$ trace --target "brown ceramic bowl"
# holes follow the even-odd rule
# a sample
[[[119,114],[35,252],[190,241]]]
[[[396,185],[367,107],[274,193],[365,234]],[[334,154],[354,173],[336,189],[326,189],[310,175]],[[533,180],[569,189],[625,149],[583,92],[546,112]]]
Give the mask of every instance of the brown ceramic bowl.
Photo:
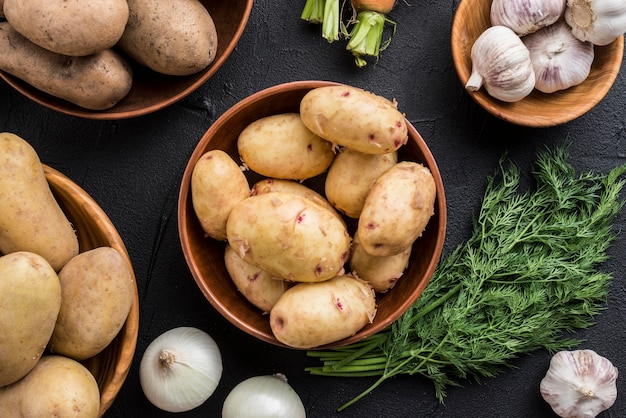
[[[518,102],[506,103],[492,97],[482,88],[475,92],[466,91],[479,105],[494,116],[515,124],[532,127],[546,127],[558,125],[572,120],[582,115],[591,109],[605,96],[612,86],[618,74],[622,61],[624,49],[624,35],[609,45],[595,48],[595,55],[590,74],[583,83],[565,90],[549,94],[534,90],[530,95]],[[492,0],[461,0],[453,21],[451,37],[452,56],[459,79],[464,86],[471,75],[472,66],[471,59],[471,48],[480,34],[490,26],[490,11]]]
[[[224,263],[225,243],[206,237],[193,210],[190,192],[190,180],[193,167],[202,154],[212,149],[220,149],[225,151],[238,162],[237,139],[241,131],[250,123],[260,118],[275,114],[299,111],[299,104],[303,96],[313,88],[337,83],[321,81],[298,81],[271,87],[245,98],[224,113],[208,130],[198,144],[189,161],[183,176],[179,197],[178,210],[179,233],[184,255],[195,281],[210,303],[233,324],[250,335],[272,344],[283,346],[273,335],[269,323],[269,317],[251,304],[238,292],[227,272]],[[374,321],[350,337],[325,346],[335,347],[353,343],[384,329],[405,312],[421,293],[429,281],[440,258],[446,231],[446,208],[443,184],[436,162],[420,134],[409,123],[409,142],[399,150],[399,159],[417,161],[430,168],[436,183],[437,197],[434,216],[430,220],[424,234],[414,244],[408,269],[392,290],[378,297],[378,311]],[[323,194],[323,175],[307,185]],[[247,171],[250,184],[262,179]]]
[[[214,61],[205,69],[195,74],[184,76],[169,76],[156,73],[129,60],[133,70],[133,84],[128,95],[111,108],[106,110],[96,111],[86,109],[42,92],[19,79],[4,72],[0,71],[0,76],[10,85],[25,96],[42,105],[63,113],[89,119],[110,120],[129,118],[151,113],[166,107],[182,99],[202,85],[216,73],[233,51],[245,28],[253,5],[253,0],[239,0],[223,1],[201,0],[213,18],[218,34],[218,49]]]
[[[103,246],[109,246],[115,249],[123,255],[127,261],[132,273],[132,265],[125,246],[112,222],[96,202],[81,188],[60,172],[44,165],[44,170],[51,189],[59,204],[77,232],[81,252]],[[99,387],[101,396],[99,416],[103,416],[106,411],[111,405],[119,392],[128,374],[135,351],[138,334],[139,310],[139,304],[137,288],[135,283],[135,294],[129,315],[124,325],[114,340],[101,352],[97,355],[84,361],[83,364],[94,374]]]

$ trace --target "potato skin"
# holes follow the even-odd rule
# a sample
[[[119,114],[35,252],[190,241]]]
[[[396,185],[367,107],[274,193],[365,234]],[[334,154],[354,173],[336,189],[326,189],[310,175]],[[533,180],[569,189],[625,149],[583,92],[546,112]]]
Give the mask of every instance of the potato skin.
[[[344,85],[335,85],[315,88],[308,92],[300,102],[300,114],[304,125],[319,136],[333,143],[365,153],[376,154],[385,154],[396,150],[406,143],[408,139],[408,128],[404,115],[397,110],[396,104],[383,97],[355,87]]]
[[[205,7],[197,0],[162,1],[158,0],[127,0],[130,12],[127,24],[124,32],[117,44],[125,53],[141,64],[157,72],[169,75],[189,75],[197,72],[207,67],[215,59],[218,42],[218,35],[212,18]]]
[[[98,354],[115,338],[125,322],[132,304],[134,293],[134,284],[131,271],[126,261],[118,251],[110,247],[99,247],[79,254],[70,260],[58,274],[61,287],[62,301],[53,333],[48,344],[51,352],[79,360],[83,360]]]
[[[250,196],[250,186],[245,176],[235,161],[226,153],[220,150],[211,150],[202,155],[195,164],[191,178],[191,188],[192,204],[195,212],[205,233],[212,238],[222,241],[226,240],[226,222],[233,207],[242,200]]]
[[[376,179],[383,173],[397,163],[397,151],[385,154],[367,154],[344,147],[336,156],[327,174],[325,182],[325,193],[329,201],[335,208],[349,217],[355,219],[359,217],[367,196]]]
[[[94,377],[86,367],[74,360],[63,356],[47,355],[42,357],[30,373],[21,380],[9,386],[0,388],[0,416],[7,417],[49,417],[72,418],[94,418],[98,416],[100,405],[100,395],[98,386]]]
[[[288,285],[283,279],[277,278],[260,268],[243,260],[228,244],[225,249],[224,259],[226,268],[232,281],[243,296],[251,303],[258,308],[264,313],[269,313],[271,309],[279,298],[285,291]]]
[[[429,169],[419,163],[407,161],[398,163],[380,176],[374,184],[367,197],[358,222],[357,233],[364,250],[372,255],[381,256],[390,256],[400,253],[410,246],[420,236],[434,212],[434,203],[436,196],[435,182]]]
[[[4,0],[4,11],[7,20],[17,32],[39,46],[55,53],[71,56],[84,56],[94,54],[106,49],[112,48],[122,36],[129,16],[129,10],[126,0],[27,0]]]
[[[303,349],[312,348],[331,343],[348,337],[354,334],[368,323],[372,322],[376,313],[376,304],[374,292],[370,285],[349,275],[342,275],[323,282],[311,283],[300,283],[287,290],[274,306],[270,314],[270,327],[277,340],[291,347]]]
[[[229,245],[245,260],[260,267],[275,276],[291,281],[314,282],[331,278],[340,272],[349,255],[350,239],[344,223],[328,210],[300,196],[291,193],[273,192],[249,197],[236,205],[233,209],[227,221],[227,235]]]
[[[298,113],[285,113],[265,117],[253,122],[244,129],[239,136],[237,143],[239,154],[243,162],[252,170],[264,176],[281,179],[304,180],[325,172],[332,162],[335,156],[331,143],[311,132],[303,123]]]
[[[373,287],[376,292],[383,293],[393,288],[402,276],[407,267],[412,250],[412,246],[397,254],[389,256],[375,256],[368,253],[363,249],[357,234],[355,234],[352,246],[351,257],[349,263],[350,271],[361,279],[367,282]]]
[[[92,110],[104,110],[112,107],[129,93],[133,76],[130,66],[124,58],[112,49],[107,49],[85,57],[72,57],[55,53],[38,46],[18,33],[6,22],[0,22],[0,69],[26,82],[41,91],[68,101],[84,108]]]
[[[17,251],[29,251],[40,255],[46,259],[55,271],[59,271],[66,262],[79,252],[79,244],[75,231],[54,197],[47,182],[39,157],[30,144],[18,136],[7,132],[0,134],[0,253],[6,254]]]
[[[56,273],[45,259],[36,254],[28,252],[15,252],[0,257],[0,318],[0,372],[0,387],[13,383],[27,374],[35,365],[41,356],[52,333],[61,303],[61,287]]]

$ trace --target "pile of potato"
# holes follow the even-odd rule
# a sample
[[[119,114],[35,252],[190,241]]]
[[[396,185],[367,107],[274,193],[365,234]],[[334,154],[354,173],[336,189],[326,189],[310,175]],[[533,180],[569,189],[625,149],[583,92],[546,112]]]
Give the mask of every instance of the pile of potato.
[[[0,69],[51,95],[58,97],[90,110],[104,110],[112,107],[129,93],[133,80],[133,74],[128,58],[158,73],[177,76],[193,74],[207,67],[215,58],[218,44],[217,33],[212,17],[199,0],[164,1],[160,0],[77,0],[69,2],[62,0],[0,0],[0,16],[6,20],[0,22]]]
[[[134,295],[134,283],[132,273],[124,257],[112,247],[101,247],[81,252],[75,231],[52,194],[37,153],[25,140],[11,133],[0,133],[0,399],[0,416],[30,416],[97,417],[100,405],[100,392],[94,376],[80,362],[98,354],[107,347],[120,331],[130,311]]]
[[[376,293],[390,291],[406,269],[412,245],[422,233],[434,211],[436,193],[435,182],[428,168],[419,163],[398,160],[397,150],[409,139],[406,121],[394,102],[369,92],[345,85],[314,88],[301,99],[299,113],[287,113],[264,117],[248,125],[238,137],[237,146],[243,168],[223,150],[211,150],[201,156],[194,166],[191,178],[191,195],[193,208],[206,235],[216,240],[227,241],[224,257],[227,271],[238,289],[247,300],[269,316],[271,330],[278,341],[295,348],[311,348],[331,343],[350,336],[372,321],[376,314]],[[326,173],[323,195],[306,186],[301,182]],[[263,179],[250,186],[245,170],[259,174]],[[350,218],[358,223],[354,232],[347,225]]]

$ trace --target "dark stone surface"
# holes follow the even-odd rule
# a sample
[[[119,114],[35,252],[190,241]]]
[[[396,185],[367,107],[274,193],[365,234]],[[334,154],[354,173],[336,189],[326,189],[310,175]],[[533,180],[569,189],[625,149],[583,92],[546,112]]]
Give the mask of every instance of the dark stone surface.
[[[125,242],[134,264],[140,296],[140,330],[135,360],[124,387],[105,417],[111,418],[171,416],[150,405],[142,393],[138,377],[138,363],[147,345],[162,332],[177,326],[197,326],[215,337],[223,353],[224,373],[219,389],[204,405],[179,417],[218,417],[226,394],[241,380],[256,375],[283,372],[302,399],[309,417],[555,417],[539,393],[539,383],[547,369],[550,355],[542,350],[515,360],[515,368],[478,383],[469,381],[450,389],[444,406],[437,401],[430,382],[418,376],[391,379],[357,404],[337,415],[335,409],[371,384],[374,380],[313,377],[303,371],[305,366],[316,363],[302,352],[278,348],[255,340],[232,326],[213,309],[198,289],[184,261],[177,234],[176,203],[179,184],[186,162],[203,133],[223,112],[244,97],[271,85],[302,79],[323,79],[347,83],[397,100],[408,118],[426,140],[438,163],[445,184],[448,207],[448,231],[443,255],[469,236],[472,217],[478,209],[487,176],[492,174],[501,155],[506,151],[527,177],[537,150],[571,141],[571,161],[578,170],[606,171],[626,162],[626,73],[623,69],[606,97],[592,111],[565,125],[537,130],[511,125],[486,113],[467,96],[453,69],[449,43],[450,27],[459,0],[447,2],[427,0],[399,4],[390,16],[399,25],[396,37],[377,63],[358,70],[341,42],[329,44],[320,37],[320,27],[305,24],[299,18],[303,1],[258,0],[254,4],[248,27],[233,54],[211,80],[179,103],[153,114],[122,121],[93,121],[62,115],[29,101],[0,81],[0,130],[14,132],[31,142],[43,162],[63,172],[91,194],[111,218]],[[626,358],[622,352],[626,336],[626,288],[624,284],[626,236],[619,237],[610,250],[611,259],[601,267],[615,275],[605,311],[597,319],[597,325],[577,335],[586,340],[580,348],[589,348],[610,359],[621,370],[626,370]],[[603,417],[626,417],[625,377],[618,378],[619,400]],[[626,229],[626,214],[618,215],[616,230]]]

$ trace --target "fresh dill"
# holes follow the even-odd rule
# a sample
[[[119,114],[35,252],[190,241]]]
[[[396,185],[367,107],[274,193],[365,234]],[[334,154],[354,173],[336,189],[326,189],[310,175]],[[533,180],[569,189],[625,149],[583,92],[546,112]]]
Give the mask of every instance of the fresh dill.
[[[424,292],[404,314],[386,330],[358,343],[335,349],[308,352],[309,356],[318,358],[323,365],[306,368],[313,375],[356,377],[361,376],[380,376],[371,387],[338,409],[346,409],[391,377],[404,374],[425,376],[433,382],[437,398],[443,403],[447,386],[460,385],[459,380],[494,376],[511,366],[511,360],[522,354],[542,348],[552,352],[571,348],[581,341],[565,335],[577,329],[589,328],[605,306],[611,275],[596,268],[608,258],[607,250],[616,237],[611,224],[624,203],[618,196],[625,182],[618,178],[626,172],[626,164],[615,168],[606,175],[597,175],[589,172],[578,175],[568,161],[568,147],[561,146],[538,152],[532,190],[520,191],[520,173],[516,166],[501,159],[496,173],[488,178],[479,215],[474,219],[472,236],[442,259]]]

